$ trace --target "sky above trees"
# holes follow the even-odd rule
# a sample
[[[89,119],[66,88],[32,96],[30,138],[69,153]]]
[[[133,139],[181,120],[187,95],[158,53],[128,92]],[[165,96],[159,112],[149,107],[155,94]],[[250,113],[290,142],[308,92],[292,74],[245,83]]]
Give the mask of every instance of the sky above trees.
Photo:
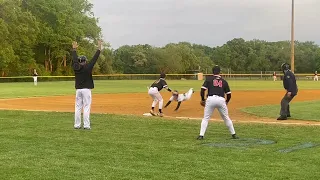
[[[113,14],[115,19],[109,26],[100,21],[100,27],[98,26],[96,17],[100,15],[93,16],[92,5],[88,0],[57,0],[53,1],[43,0],[5,0],[0,2],[0,76],[14,76],[31,74],[35,67],[40,75],[69,75],[73,74],[70,50],[72,41],[76,40],[79,44],[78,54],[92,57],[96,49],[96,43],[103,33],[105,42],[112,44],[112,49],[106,44],[93,73],[98,74],[123,73],[157,73],[161,70],[170,73],[186,73],[199,68],[205,72],[215,64],[218,64],[233,71],[240,71],[244,72],[277,70],[282,62],[290,61],[290,41],[280,41],[290,39],[290,23],[281,24],[282,16],[269,21],[264,16],[260,16],[261,21],[256,21],[256,16],[268,13],[271,17],[277,10],[269,7],[270,11],[260,11],[252,4],[252,11],[246,10],[247,4],[238,5],[236,9],[231,9],[226,2],[219,4],[221,11],[215,12],[218,17],[223,17],[219,14],[229,15],[223,20],[219,19],[211,21],[211,11],[203,11],[209,9],[211,1],[201,0],[202,4],[193,3],[189,0],[184,1],[185,5],[173,4],[174,0],[169,1],[163,0],[163,4],[168,3],[172,6],[160,4],[153,6],[158,0],[147,0],[143,3],[137,3],[130,8],[123,0],[117,0],[116,4],[111,4],[107,7],[117,6],[118,3],[126,5],[122,8],[116,8],[107,12]],[[320,69],[320,46],[307,40],[316,41],[319,23],[309,20],[302,23],[314,23],[314,26],[297,26],[297,41],[295,47],[295,64],[296,72],[303,73]],[[117,12],[124,18],[117,21]],[[125,17],[129,18],[133,19],[127,25]],[[240,20],[245,18],[246,24]],[[143,10],[136,9],[135,5]],[[134,15],[137,11],[140,16]],[[300,36],[303,29],[305,33]],[[264,41],[277,41],[276,43]],[[246,11],[252,13],[246,15]],[[198,13],[194,9],[199,9]],[[195,18],[193,14],[198,14]]]
[[[261,39],[269,41],[273,41],[290,40],[291,14],[291,0],[89,0],[94,4],[93,11],[98,18],[105,41],[109,42],[113,48],[117,48],[122,45],[147,44],[155,46],[162,46],[168,43],[184,41],[211,46],[220,46],[234,38],[243,38],[247,40],[256,39]],[[296,40],[303,41],[314,41],[320,45],[320,24],[317,19],[320,15],[319,9],[320,5],[320,0],[295,0],[295,14]]]

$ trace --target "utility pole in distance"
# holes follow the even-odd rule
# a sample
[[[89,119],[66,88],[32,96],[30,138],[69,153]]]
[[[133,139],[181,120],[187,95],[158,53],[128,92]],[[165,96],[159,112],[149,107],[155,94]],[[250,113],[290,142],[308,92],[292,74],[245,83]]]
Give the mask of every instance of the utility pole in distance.
[[[292,11],[291,26],[291,70],[294,74],[294,45],[295,47],[294,42],[294,0],[292,0]]]

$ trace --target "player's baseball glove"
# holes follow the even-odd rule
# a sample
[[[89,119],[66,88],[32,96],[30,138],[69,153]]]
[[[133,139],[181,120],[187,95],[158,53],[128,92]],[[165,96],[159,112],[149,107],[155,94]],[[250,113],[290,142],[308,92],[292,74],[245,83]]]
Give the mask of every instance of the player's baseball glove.
[[[204,107],[205,107],[205,103],[206,105],[205,101],[200,101],[200,105]]]

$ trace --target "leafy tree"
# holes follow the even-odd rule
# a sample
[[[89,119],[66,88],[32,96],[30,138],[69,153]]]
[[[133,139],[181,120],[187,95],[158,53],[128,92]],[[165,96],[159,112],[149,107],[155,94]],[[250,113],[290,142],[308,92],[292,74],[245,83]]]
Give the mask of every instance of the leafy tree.
[[[98,25],[98,20],[93,14],[92,10],[93,4],[88,0],[57,0],[53,1],[43,0],[0,0],[0,76],[31,75],[33,68],[37,68],[40,75],[72,75],[71,60],[71,42],[75,40],[80,44],[78,51],[79,55],[85,55],[90,59],[96,51],[95,43],[102,38],[101,29]],[[213,47],[197,44],[192,44],[188,42],[170,43],[162,47],[154,47],[148,44],[128,45],[121,46],[117,49],[111,49],[107,42],[103,51],[93,72],[95,74],[122,73],[158,73],[162,71],[168,73],[190,73],[199,70],[206,73],[211,73],[212,66],[216,64],[220,65],[226,74],[226,69],[236,72],[248,73],[262,71],[278,71],[282,62],[290,62],[290,41],[271,42],[255,39],[248,41],[241,38],[234,38],[221,46]],[[320,46],[311,41],[301,42],[295,41],[295,72],[302,73],[309,73],[320,69]]]
[[[92,16],[93,13],[91,12],[92,4],[85,0],[67,0],[69,1],[61,0],[50,1],[42,0],[23,0],[23,6],[25,10],[32,13],[40,23],[41,32],[37,37],[38,44],[36,48],[42,50],[36,53],[44,53],[43,60],[46,70],[51,72],[55,71],[60,72],[62,63],[66,68],[66,57],[70,50],[70,44],[73,40],[77,40],[79,42],[93,46],[92,42],[100,37],[100,27],[98,27],[96,18]]]

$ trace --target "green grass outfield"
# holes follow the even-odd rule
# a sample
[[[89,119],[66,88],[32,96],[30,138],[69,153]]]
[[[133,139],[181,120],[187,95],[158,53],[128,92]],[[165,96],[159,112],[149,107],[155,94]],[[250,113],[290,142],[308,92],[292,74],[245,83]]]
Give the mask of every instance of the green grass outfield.
[[[195,140],[198,135],[201,121],[193,120],[169,120],[151,117],[145,117],[91,114],[92,130],[73,130],[73,113],[60,113],[9,111],[0,111],[0,175],[1,179],[109,179],[175,179],[224,179],[320,179],[320,140],[318,136],[320,130],[320,126],[306,126],[254,124],[235,123],[235,128],[241,139],[231,140],[228,131],[223,122],[210,122],[207,131],[204,142]],[[34,87],[32,83],[1,83],[0,98],[7,98],[74,94],[73,82],[39,82],[39,86]],[[95,81],[96,88],[92,93],[103,93],[146,92],[146,88],[152,81],[124,81]],[[232,90],[282,90],[282,82],[264,81],[229,81]],[[196,90],[201,87],[202,81],[167,81],[170,87],[182,91],[192,87]],[[298,81],[299,89],[320,89],[320,83],[311,81]],[[318,103],[314,102],[300,105],[316,108]]]
[[[34,87],[33,82],[19,83],[0,83],[1,90],[0,93],[0,98],[12,98],[21,97],[42,96],[65,95],[71,95],[75,94],[74,83],[73,81],[63,81],[59,82],[39,82],[38,86]],[[147,92],[147,87],[154,81],[140,80],[95,80],[95,88],[92,93],[130,93]],[[283,90],[282,81],[265,81],[231,80],[228,81],[231,88],[231,91],[236,90]],[[181,81],[183,80],[167,80],[168,84],[170,88],[179,90],[180,91],[186,91],[190,88],[194,88],[195,91],[199,91],[202,85],[203,81],[189,80]],[[320,83],[312,81],[298,81],[299,89],[320,89]]]

